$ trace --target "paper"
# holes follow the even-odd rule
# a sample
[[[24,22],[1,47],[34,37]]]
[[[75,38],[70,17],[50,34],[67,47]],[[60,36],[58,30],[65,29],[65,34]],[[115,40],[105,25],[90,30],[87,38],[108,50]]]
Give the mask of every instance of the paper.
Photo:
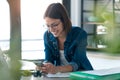
[[[59,73],[61,72],[54,74],[47,74],[47,77],[69,77],[69,74],[71,73]]]
[[[89,71],[84,71],[84,73],[97,75],[101,76],[114,74],[120,73],[120,67],[116,68],[114,68],[106,69],[97,70]]]

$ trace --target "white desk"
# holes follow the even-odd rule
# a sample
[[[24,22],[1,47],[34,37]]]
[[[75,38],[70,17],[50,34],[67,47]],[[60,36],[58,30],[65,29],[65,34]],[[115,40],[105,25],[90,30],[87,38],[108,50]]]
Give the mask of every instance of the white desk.
[[[55,77],[55,75],[53,75],[51,76],[50,74],[48,77],[44,77],[42,76],[42,77],[34,77],[35,76],[23,77],[22,75],[21,80],[70,80],[69,77],[66,77],[66,76],[69,76],[69,73],[58,74],[56,76],[59,76],[59,77]],[[22,62],[22,67],[21,70],[35,70],[36,65],[33,62],[30,62],[30,61],[21,61]],[[64,76],[63,78],[62,76]],[[60,77],[61,76],[61,77]]]
[[[65,78],[61,77],[60,78],[54,77],[50,77],[52,78],[48,77],[36,77],[30,76],[28,77],[21,77],[21,80],[71,80],[68,78],[66,78],[64,77]]]

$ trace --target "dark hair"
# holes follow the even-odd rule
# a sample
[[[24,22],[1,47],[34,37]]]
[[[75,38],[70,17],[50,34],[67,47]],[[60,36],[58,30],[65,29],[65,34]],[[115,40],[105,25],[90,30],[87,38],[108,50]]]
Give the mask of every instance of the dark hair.
[[[66,33],[67,34],[70,30],[72,26],[70,19],[68,16],[68,14],[66,8],[60,3],[53,3],[49,5],[44,15],[44,19],[46,17],[57,19],[60,19],[62,21],[64,28],[64,29]]]

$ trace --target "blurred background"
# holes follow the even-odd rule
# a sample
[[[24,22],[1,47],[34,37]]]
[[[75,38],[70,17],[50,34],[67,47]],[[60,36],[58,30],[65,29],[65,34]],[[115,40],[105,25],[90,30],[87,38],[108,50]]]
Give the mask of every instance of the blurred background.
[[[88,43],[87,50],[88,56],[95,69],[99,69],[115,67],[120,67],[118,63],[120,55],[120,27],[120,0],[0,0],[0,47],[3,52],[10,55],[12,58],[14,54],[14,56],[13,60],[25,60],[23,59],[31,60],[35,60],[44,59],[44,50],[43,39],[43,35],[46,30],[47,29],[42,26],[44,26],[44,22],[43,15],[48,5],[54,2],[59,2],[63,4],[66,8],[68,12],[70,18],[72,22],[72,25],[81,27],[82,28],[87,32],[88,36]],[[103,64],[97,64],[99,60]],[[114,62],[115,65],[110,64]]]

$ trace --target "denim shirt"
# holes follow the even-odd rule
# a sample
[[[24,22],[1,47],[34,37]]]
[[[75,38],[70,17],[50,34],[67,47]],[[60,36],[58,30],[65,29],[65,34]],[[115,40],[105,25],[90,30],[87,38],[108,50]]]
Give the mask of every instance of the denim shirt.
[[[73,71],[84,70],[93,70],[92,66],[88,59],[86,55],[87,37],[87,33],[82,29],[79,27],[74,27],[76,26],[72,27],[70,32],[67,34],[66,41],[64,43],[64,55],[66,59],[73,68]],[[50,62],[57,66],[59,66],[61,64],[60,59],[59,49],[58,46],[58,42],[56,38],[56,37],[53,36],[52,33],[51,33],[48,31],[46,31],[44,35],[44,41],[45,51],[44,49],[45,53],[45,60]]]

